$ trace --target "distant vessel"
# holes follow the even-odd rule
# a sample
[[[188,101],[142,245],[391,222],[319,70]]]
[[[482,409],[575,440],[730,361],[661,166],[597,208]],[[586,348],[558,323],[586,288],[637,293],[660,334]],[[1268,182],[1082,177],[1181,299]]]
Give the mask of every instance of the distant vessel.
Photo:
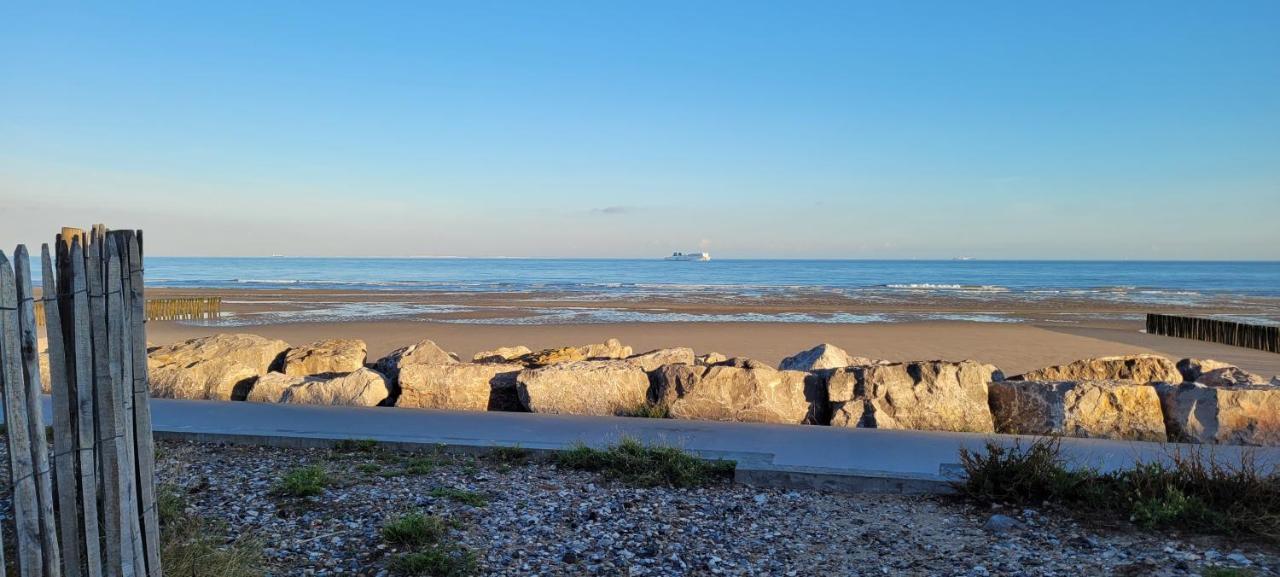
[[[710,261],[711,258],[708,252],[689,253],[675,252],[670,256],[664,258],[664,260],[671,261]]]
[[[958,261],[970,261],[974,260],[974,257],[964,256],[959,256],[961,257],[957,257],[953,258],[953,260]]]

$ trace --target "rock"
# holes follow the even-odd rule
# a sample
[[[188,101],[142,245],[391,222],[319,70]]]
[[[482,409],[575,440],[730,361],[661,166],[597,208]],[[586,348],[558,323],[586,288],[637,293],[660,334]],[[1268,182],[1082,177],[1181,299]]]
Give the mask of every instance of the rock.
[[[381,374],[365,367],[347,374],[302,377],[302,382],[285,388],[278,402],[289,404],[324,405],[333,406],[377,406],[387,399],[390,393],[386,378]]]
[[[402,370],[399,376],[400,393],[394,405],[398,407],[485,411],[518,411],[522,409],[516,390],[516,376],[524,368],[521,364],[503,363],[456,363],[458,364],[411,365]]]
[[[292,375],[276,372],[271,372],[258,378],[249,390],[244,400],[250,402],[279,403],[285,391],[291,386],[302,384],[306,381],[306,376]]]
[[[724,365],[701,367],[690,365],[667,365],[654,371],[654,402],[665,404],[673,418],[704,420],[800,424],[819,422],[825,404],[821,378],[799,371],[780,371],[767,367],[739,367]]]
[[[1195,382],[1202,374],[1216,369],[1225,368],[1234,368],[1234,365],[1216,360],[1208,359],[1185,358],[1180,360],[1176,363],[1176,367],[1182,376],[1182,382]]]
[[[588,415],[618,415],[644,405],[648,399],[649,378],[641,368],[623,360],[569,362],[522,370],[517,376],[517,390],[521,404],[531,412]]]
[[[697,356],[695,359],[695,363],[702,366],[708,366],[718,364],[728,360],[728,357],[718,352],[713,352]]]
[[[1269,382],[1260,375],[1253,374],[1233,366],[1212,369],[1200,375],[1194,380],[1195,383],[1210,386],[1260,385],[1265,385]]]
[[[579,347],[560,347],[562,348],[548,349],[527,355],[523,360],[531,366],[537,367],[586,360],[586,356]]]
[[[633,355],[632,347],[623,345],[618,339],[610,338],[603,343],[587,345],[580,347],[581,354],[587,359],[624,359]]]
[[[243,400],[261,373],[254,368],[229,359],[208,359],[195,361],[187,365],[160,365],[149,362],[150,396],[157,398],[207,400]]]
[[[784,359],[778,367],[782,370],[789,370],[812,371],[827,369],[843,368],[851,366],[876,364],[875,360],[863,357],[856,357],[849,355],[846,351],[830,344],[824,343]]]
[[[983,529],[988,532],[999,535],[1018,529],[1022,526],[1018,521],[1005,515],[998,514],[994,514],[983,524]]]
[[[480,363],[502,363],[520,358],[532,353],[531,349],[522,345],[511,347],[502,347],[492,350],[478,352],[473,357],[473,362]]]
[[[1254,385],[1214,387],[1191,383],[1176,385],[1160,385],[1156,387],[1163,407],[1169,439],[1173,441],[1266,446],[1280,446],[1280,388],[1269,385]]]
[[[375,362],[373,368],[395,382],[401,370],[408,365],[417,364],[429,365],[452,364],[458,362],[456,356],[442,349],[430,340],[424,340],[415,344],[397,349]]]
[[[288,375],[302,376],[329,373],[347,373],[356,371],[365,365],[367,354],[367,348],[364,341],[357,339],[334,339],[316,342],[306,346],[292,348],[286,354],[284,361],[284,373]]]
[[[691,365],[695,363],[695,355],[693,349],[685,347],[659,349],[640,354],[627,357],[628,361],[640,367],[647,372],[652,371],[664,365],[682,364]]]
[[[988,385],[1003,380],[1003,374],[996,367],[971,361],[919,361],[907,363],[891,363],[834,370],[827,378],[827,389],[832,411],[831,425],[845,427],[983,432],[994,432],[992,417],[988,402]]]
[[[1177,383],[1182,381],[1182,374],[1177,368],[1174,362],[1158,355],[1142,354],[1137,355],[1102,357],[1082,360],[1029,372],[1023,375],[1013,377],[1009,380],[1042,381],[1048,382],[1065,381],[1126,380],[1138,383]]]
[[[152,395],[159,398],[222,400],[239,400],[245,397],[256,379],[281,363],[288,346],[286,342],[248,334],[219,334],[150,349],[148,357],[149,380]]]
[[[1167,438],[1160,400],[1154,388],[1148,385],[1124,381],[1043,382],[1034,381],[1006,381],[991,383],[989,399],[997,431],[1001,433],[1039,435],[1053,435],[1162,442]]]
[[[1280,375],[1278,375],[1273,377],[1271,381],[1270,384],[1274,386],[1280,386]]]
[[[768,364],[762,361],[745,357],[732,357],[710,366],[724,366],[737,368],[760,369],[764,369],[777,370]]]

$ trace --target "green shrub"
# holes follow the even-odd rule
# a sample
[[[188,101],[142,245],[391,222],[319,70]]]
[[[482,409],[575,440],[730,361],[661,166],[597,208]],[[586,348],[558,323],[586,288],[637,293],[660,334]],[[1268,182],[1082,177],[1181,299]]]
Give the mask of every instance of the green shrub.
[[[333,451],[344,453],[373,452],[378,449],[378,441],[371,439],[343,439],[335,442],[333,445]]]
[[[463,577],[475,574],[477,570],[475,555],[470,551],[460,546],[447,546],[435,545],[422,550],[400,556],[393,561],[392,569],[397,575],[411,576],[448,577]]]
[[[620,416],[643,418],[648,418],[663,419],[670,418],[669,406],[648,403],[644,403],[623,411]]]
[[[243,538],[228,542],[224,525],[186,512],[186,505],[181,493],[171,486],[160,486],[157,495],[157,512],[160,519],[161,545],[161,562],[167,574],[188,577],[261,577],[263,563],[261,542],[250,538]]]
[[[504,446],[494,447],[487,453],[487,457],[492,461],[502,464],[509,465],[521,465],[529,461],[532,456],[532,452],[517,445],[508,447]]]
[[[400,546],[413,547],[436,544],[447,534],[447,527],[443,520],[438,517],[425,515],[418,513],[412,513],[390,521],[382,529],[382,535],[384,540],[391,544]]]
[[[1280,472],[1261,468],[1250,453],[1245,453],[1238,464],[1226,465],[1223,460],[1199,451],[1175,452],[1164,462],[1140,463],[1127,470],[1106,473],[1067,467],[1060,455],[1060,442],[1055,439],[1039,439],[1024,449],[1019,443],[1009,448],[990,441],[982,452],[960,451],[960,460],[967,476],[955,486],[961,495],[979,503],[1010,503],[1036,506],[1045,502],[1061,506],[1079,515],[1102,517],[1122,517],[1148,529],[1174,527],[1200,532],[1242,536],[1280,542]]]
[[[435,469],[436,465],[435,460],[427,457],[416,457],[407,461],[404,468],[406,474],[419,476],[429,474]]]
[[[488,499],[483,495],[478,493],[450,487],[438,487],[430,491],[430,496],[437,498],[443,498],[475,507],[482,507],[488,504]]]
[[[279,495],[291,497],[302,497],[321,495],[325,487],[329,484],[330,480],[327,472],[319,466],[309,466],[289,470],[277,485],[274,492]]]
[[[1201,573],[1202,577],[1254,577],[1257,573],[1250,569],[1215,566],[1202,568]]]
[[[731,477],[735,468],[735,463],[731,461],[706,461],[674,447],[646,446],[633,439],[625,438],[619,443],[604,449],[594,449],[582,444],[556,455],[555,461],[559,466],[570,469],[598,472],[607,477],[616,479],[630,485],[648,487],[657,486],[690,487],[702,486]]]

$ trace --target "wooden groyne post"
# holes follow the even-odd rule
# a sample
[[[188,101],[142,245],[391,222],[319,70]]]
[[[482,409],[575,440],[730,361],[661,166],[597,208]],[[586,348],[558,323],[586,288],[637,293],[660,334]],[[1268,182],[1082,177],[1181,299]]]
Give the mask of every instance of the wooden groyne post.
[[[1146,314],[1146,331],[1150,334],[1190,339],[1243,347],[1280,354],[1280,326],[1254,325],[1216,319],[1158,314]]]
[[[0,572],[28,577],[162,577],[159,524],[154,481],[154,453],[147,377],[141,231],[107,231],[101,224],[88,232],[65,228],[51,252],[47,244],[41,250],[42,296],[34,299],[29,254],[23,245],[14,250],[12,263],[0,252],[0,382],[3,392],[13,507],[13,530],[0,532],[16,539],[10,573],[5,566],[0,542]],[[52,414],[52,456],[48,451],[40,397],[44,387],[38,364],[37,317],[46,320]]]
[[[146,299],[143,314],[145,320],[207,320],[220,318],[221,314],[222,301],[221,297],[189,297],[185,298],[166,298]],[[43,298],[35,303],[36,322],[40,326],[44,326],[46,321]]]

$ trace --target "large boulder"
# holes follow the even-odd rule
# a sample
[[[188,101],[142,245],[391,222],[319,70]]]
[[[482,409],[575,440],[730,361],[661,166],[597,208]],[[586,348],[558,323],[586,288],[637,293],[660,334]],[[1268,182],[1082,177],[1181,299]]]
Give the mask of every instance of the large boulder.
[[[292,348],[286,353],[283,372],[288,375],[303,376],[330,373],[347,373],[356,371],[365,365],[367,354],[367,348],[364,340],[354,339],[332,339],[317,342],[301,347]]]
[[[709,366],[723,366],[736,368],[759,369],[764,369],[777,370],[769,364],[759,360],[746,357],[731,357]]]
[[[518,411],[522,409],[516,390],[516,376],[524,367],[518,364],[504,363],[458,363],[431,365],[411,365],[403,369],[399,376],[400,393],[394,405],[398,407],[486,411]]]
[[[244,400],[250,402],[279,403],[285,391],[293,386],[302,384],[307,381],[307,376],[289,375],[278,372],[271,372],[258,378],[252,385],[245,396]]]
[[[820,377],[799,371],[781,371],[767,367],[750,368],[721,365],[706,367],[680,364],[661,367],[654,372],[654,402],[668,407],[671,417],[681,419],[794,424],[813,423],[819,421],[825,405],[825,397]]]
[[[633,349],[629,346],[625,346],[617,339],[611,338],[602,343],[585,345],[576,347],[563,347],[544,350],[526,355],[521,359],[529,365],[535,367],[589,360],[613,360],[624,359],[633,355]]]
[[[718,364],[728,360],[728,357],[718,352],[710,352],[696,357],[695,363],[701,366],[709,366]]]
[[[280,403],[295,404],[341,406],[363,406],[370,407],[379,405],[389,397],[390,391],[386,378],[381,374],[367,368],[361,368],[353,373],[302,377],[302,382],[290,386],[284,390],[279,400]]]
[[[1255,385],[1216,387],[1192,383],[1184,383],[1177,385],[1160,385],[1156,387],[1162,404],[1169,437],[1171,441],[1243,445],[1274,446],[1280,445],[1280,388],[1270,385]]]
[[[1125,381],[1046,382],[1030,381],[1004,381],[990,383],[990,403],[997,431],[1011,434],[1052,435],[1162,442],[1166,440],[1166,430],[1159,398],[1153,386]]]
[[[1268,384],[1268,380],[1264,376],[1253,374],[1234,366],[1212,369],[1200,375],[1194,381],[1195,383],[1210,386],[1262,385]]]
[[[1232,364],[1220,361],[1209,359],[1184,358],[1176,362],[1176,367],[1182,376],[1181,382],[1196,382],[1199,377],[1203,374],[1217,369],[1226,368],[1236,368]]]
[[[1173,361],[1158,355],[1141,354],[1137,355],[1103,357],[1076,361],[1068,364],[1049,367],[1033,371],[1012,378],[1011,380],[1040,381],[1050,382],[1059,381],[1124,380],[1140,383],[1177,383],[1182,381],[1183,377]]]
[[[907,363],[891,363],[834,370],[827,378],[827,390],[832,412],[831,426],[871,428],[979,432],[992,432],[994,428],[988,401],[988,385],[1003,380],[1003,374],[996,367],[971,361],[920,361]]]
[[[695,354],[693,349],[685,347],[676,347],[653,350],[648,352],[630,356],[626,360],[640,367],[647,372],[655,370],[664,365],[682,364],[691,365],[695,363]]]
[[[842,349],[830,344],[824,343],[784,359],[778,367],[783,370],[816,371],[820,370],[842,368],[851,366],[876,364],[875,360],[863,357],[852,356]]]
[[[503,363],[521,358],[532,353],[529,348],[521,345],[512,347],[500,347],[496,349],[478,352],[473,357],[473,362],[480,363]]]
[[[521,404],[530,412],[587,415],[617,415],[626,413],[644,405],[648,399],[649,378],[641,368],[623,360],[604,360],[600,361],[575,361],[522,370],[517,376],[517,391]]]
[[[458,362],[457,356],[445,351],[430,340],[423,340],[418,343],[397,349],[375,362],[373,368],[395,382],[402,369],[407,366],[416,364],[427,365],[453,364]]]
[[[149,379],[152,395],[159,398],[226,400],[242,400],[256,378],[279,366],[289,345],[283,341],[247,334],[220,334],[149,349],[148,360]]]
[[[254,368],[240,363],[232,359],[215,359],[200,359],[186,365],[177,365],[171,364],[161,365],[149,363],[150,396],[157,398],[206,400],[242,400],[258,378],[261,373]]]

